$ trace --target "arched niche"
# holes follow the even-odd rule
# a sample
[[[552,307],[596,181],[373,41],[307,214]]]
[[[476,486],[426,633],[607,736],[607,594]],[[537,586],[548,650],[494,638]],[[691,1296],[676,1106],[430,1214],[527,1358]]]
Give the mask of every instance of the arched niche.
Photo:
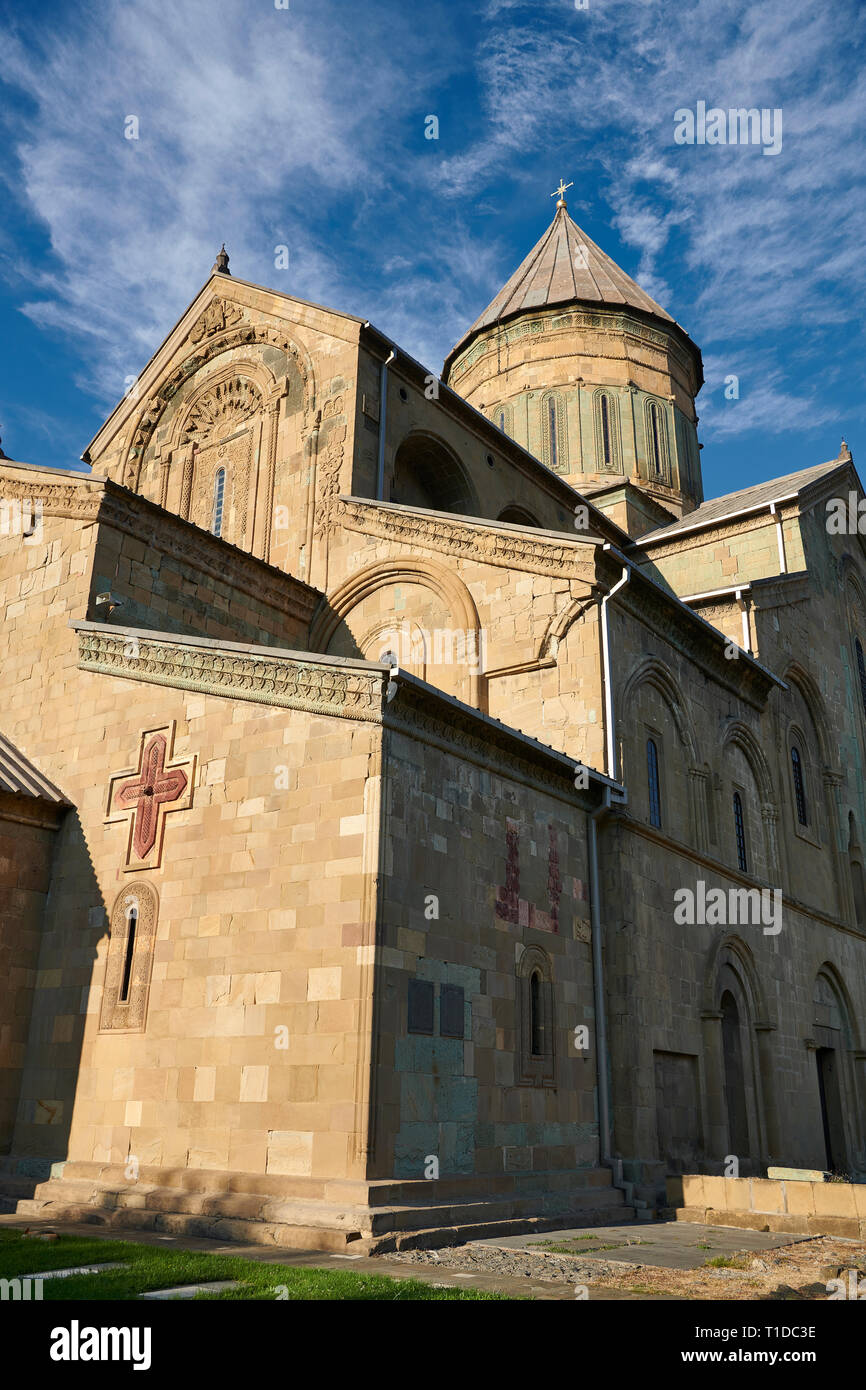
[[[385,650],[396,653],[396,664],[425,679],[442,690],[480,708],[485,708],[484,641],[478,613],[470,592],[455,574],[437,563],[408,556],[371,565],[346,580],[323,601],[311,625],[310,649],[331,655],[380,661]]]
[[[407,506],[466,515],[477,515],[479,511],[477,494],[467,471],[450,448],[434,436],[419,431],[409,435],[399,446],[395,455],[389,493],[389,501]]]

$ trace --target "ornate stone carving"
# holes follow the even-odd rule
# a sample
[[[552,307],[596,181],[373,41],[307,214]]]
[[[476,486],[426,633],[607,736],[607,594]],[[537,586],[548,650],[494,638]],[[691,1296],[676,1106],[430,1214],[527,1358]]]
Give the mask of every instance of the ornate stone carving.
[[[203,339],[237,324],[242,318],[242,308],[233,302],[215,297],[190,330],[189,340],[196,345]]]
[[[521,569],[538,573],[549,573],[591,581],[595,573],[595,552],[584,545],[552,542],[495,530],[492,522],[489,528],[457,521],[449,522],[440,517],[432,519],[340,497],[336,509],[337,515],[346,528],[396,542],[409,547],[417,546],[511,569]]]
[[[152,886],[144,881],[130,883],[115,900],[110,919],[110,934],[100,1020],[100,1030],[142,1031],[145,1025],[158,912],[158,897]],[[130,929],[134,921],[134,938],[130,943]],[[124,983],[127,983],[126,996],[122,997]],[[125,981],[128,969],[130,977]]]
[[[199,343],[197,352],[178,365],[161,383],[145,407],[133,431],[123,475],[124,484],[133,490],[137,487],[141,463],[156,424],[166,405],[189,379],[206,363],[219,355],[243,346],[258,345],[277,347],[291,358],[301,378],[303,390],[303,427],[307,427],[315,405],[315,389],[312,365],[305,349],[282,331],[273,326],[244,324],[223,332],[217,332]]]
[[[303,661],[274,654],[236,652],[210,644],[204,645],[127,634],[79,624],[79,667],[87,670],[216,695],[356,719],[379,721],[383,705],[383,674],[343,668],[338,665]]]
[[[210,530],[213,519],[214,483],[217,470],[223,466],[226,470],[226,482],[223,511],[224,523],[221,533],[222,538],[240,546],[244,544],[246,537],[247,508],[251,462],[252,432],[248,429],[239,437],[208,446],[195,453],[193,464],[193,477],[190,520],[201,529]]]
[[[197,400],[185,422],[183,443],[190,439],[211,442],[228,436],[236,432],[239,426],[262,408],[262,397],[259,388],[247,378],[237,376],[217,384]]]
[[[14,476],[0,468],[0,499],[5,501],[30,502],[38,501],[41,505],[43,515],[61,516],[91,520],[99,514],[103,493],[102,484],[83,478],[79,484],[74,482],[55,484],[39,480],[31,474],[22,482],[20,470],[15,470]]]
[[[168,813],[189,809],[192,803],[196,757],[171,761],[175,727],[173,723],[158,729],[146,730],[141,736],[137,768],[116,774],[110,778],[105,818],[108,824],[129,818],[129,824],[125,865],[125,872],[157,868],[161,863],[165,818]]]
[[[347,430],[343,415],[343,396],[334,396],[326,402],[321,413],[321,420],[318,497],[316,508],[315,536],[320,537],[330,529],[339,493],[340,471],[343,459],[343,447]]]

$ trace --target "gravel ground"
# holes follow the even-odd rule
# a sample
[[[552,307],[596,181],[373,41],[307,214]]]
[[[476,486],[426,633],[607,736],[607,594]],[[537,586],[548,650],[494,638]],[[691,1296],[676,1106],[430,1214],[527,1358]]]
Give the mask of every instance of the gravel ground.
[[[412,1250],[387,1254],[387,1260],[409,1265],[422,1265],[544,1280],[564,1280],[613,1290],[651,1292],[695,1299],[754,1300],[827,1300],[829,1279],[842,1277],[848,1287],[848,1270],[858,1270],[860,1279],[866,1279],[866,1243],[823,1236],[757,1254],[750,1249],[724,1255],[725,1266],[693,1269],[674,1269],[537,1251],[532,1252],[473,1244],[437,1250]]]

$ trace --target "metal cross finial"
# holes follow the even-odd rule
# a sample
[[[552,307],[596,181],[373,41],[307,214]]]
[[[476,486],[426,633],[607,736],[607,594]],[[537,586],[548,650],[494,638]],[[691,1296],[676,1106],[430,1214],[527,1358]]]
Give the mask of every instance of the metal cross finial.
[[[564,208],[567,206],[564,196],[566,190],[574,186],[572,181],[566,185],[560,177],[560,183],[558,189],[553,192],[550,196],[558,196],[557,208],[561,207]]]

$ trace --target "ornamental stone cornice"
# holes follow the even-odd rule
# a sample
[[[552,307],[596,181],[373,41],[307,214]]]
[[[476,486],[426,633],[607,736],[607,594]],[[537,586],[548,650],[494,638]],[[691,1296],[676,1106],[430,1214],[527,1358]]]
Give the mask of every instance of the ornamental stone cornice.
[[[535,539],[524,532],[512,531],[490,522],[449,518],[442,514],[427,516],[407,510],[340,496],[336,507],[337,520],[347,529],[391,541],[404,547],[430,550],[505,568],[585,580],[590,583],[595,582],[598,542],[589,544],[565,538],[560,545],[547,535]]]
[[[78,636],[79,666],[82,670],[233,699],[358,720],[381,722],[386,672],[349,664],[234,644],[217,644],[201,639],[186,639],[134,629],[121,629],[101,624],[72,622]]]
[[[0,499],[5,501],[40,502],[43,516],[57,516],[92,520],[98,517],[105,485],[103,480],[82,477],[80,481],[68,479],[56,482],[48,481],[44,471],[38,472],[20,468],[14,470],[0,469]]]

